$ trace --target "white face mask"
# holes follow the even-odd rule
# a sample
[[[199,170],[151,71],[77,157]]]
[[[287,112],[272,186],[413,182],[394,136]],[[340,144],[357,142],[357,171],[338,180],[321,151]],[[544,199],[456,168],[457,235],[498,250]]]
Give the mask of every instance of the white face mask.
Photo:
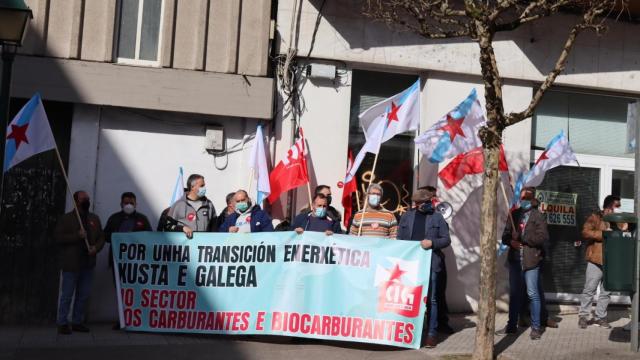
[[[132,214],[135,210],[135,206],[132,204],[125,204],[122,208],[123,212],[128,215]]]
[[[369,204],[374,207],[377,207],[380,203],[380,195],[376,194],[369,194],[368,197]]]
[[[614,207],[613,209],[613,213],[621,213],[623,212],[621,208],[617,207]]]

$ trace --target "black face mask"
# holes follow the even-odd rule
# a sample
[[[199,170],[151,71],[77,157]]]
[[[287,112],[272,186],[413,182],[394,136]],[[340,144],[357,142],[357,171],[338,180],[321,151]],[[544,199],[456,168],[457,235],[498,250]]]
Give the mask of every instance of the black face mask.
[[[88,200],[84,200],[80,202],[79,202],[78,206],[80,210],[86,213],[88,213],[90,208],[90,201]]]
[[[431,201],[427,201],[429,202],[424,203],[418,207],[418,211],[419,211],[426,214],[432,214],[434,213],[434,209],[432,204]]]
[[[326,196],[327,204],[327,206],[331,205],[332,200],[332,196],[331,195],[327,195],[329,196]]]

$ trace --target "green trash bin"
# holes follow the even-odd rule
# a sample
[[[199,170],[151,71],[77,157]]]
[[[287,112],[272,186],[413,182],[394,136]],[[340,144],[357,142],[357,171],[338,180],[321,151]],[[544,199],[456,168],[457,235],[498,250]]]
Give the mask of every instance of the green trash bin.
[[[637,221],[637,217],[631,213],[612,213],[604,216],[603,220],[611,223],[614,230],[603,232],[603,286],[607,291],[624,292],[635,292],[638,284],[634,281],[636,265],[636,250],[637,242],[635,234]],[[616,226],[612,223],[629,223],[628,231],[615,230]]]

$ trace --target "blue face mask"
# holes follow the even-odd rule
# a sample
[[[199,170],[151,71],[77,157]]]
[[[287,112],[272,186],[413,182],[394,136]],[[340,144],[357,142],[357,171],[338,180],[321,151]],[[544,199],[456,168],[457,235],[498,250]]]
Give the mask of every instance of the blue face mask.
[[[237,202],[235,206],[237,211],[238,211],[242,213],[246,211],[247,210],[249,206],[247,202]]]
[[[530,200],[521,200],[520,203],[520,207],[524,210],[530,210],[532,206],[532,204]]]
[[[326,215],[326,208],[323,208],[319,207],[315,209],[315,216],[319,218],[324,218]]]
[[[206,187],[203,186],[198,189],[197,195],[202,198],[203,197],[206,195]]]

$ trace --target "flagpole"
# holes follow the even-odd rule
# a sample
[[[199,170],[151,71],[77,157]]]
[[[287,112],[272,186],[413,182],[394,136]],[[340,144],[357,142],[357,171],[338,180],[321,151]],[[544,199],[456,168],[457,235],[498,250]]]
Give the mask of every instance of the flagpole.
[[[309,209],[312,210],[312,201],[313,203],[312,197],[310,185],[310,183],[308,180],[307,184],[307,188],[309,204]]]
[[[514,234],[516,232],[516,228],[515,223],[512,216],[509,206],[509,202],[508,197],[505,190],[504,185],[502,180],[500,180],[500,185],[502,192],[502,193],[504,197],[506,205],[507,203],[508,216],[510,220],[511,226],[512,224],[512,230]],[[516,196],[515,192],[514,195],[515,196]]]
[[[370,187],[375,177],[375,171],[377,164],[378,157],[381,150],[382,139],[384,138],[385,131],[388,124],[387,124],[381,133],[380,140],[378,144],[378,150],[376,154],[372,168],[371,173],[369,184],[367,190],[367,194]],[[365,196],[364,201],[363,210],[359,227],[358,231],[358,235],[360,237],[364,221],[364,217],[368,206],[367,196]]]
[[[250,173],[248,189],[247,193],[250,198],[252,193],[252,188],[253,182],[255,175],[255,169],[256,168],[252,167]],[[256,203],[258,199],[256,197]],[[259,205],[258,203],[257,205]]]
[[[72,201],[74,209],[74,212],[79,223],[81,229],[85,235],[84,238],[85,245],[87,246],[87,250],[89,250],[90,246],[87,238],[87,234],[80,216],[79,210],[76,203],[75,198],[74,200],[72,196]],[[56,144],[54,149],[65,181],[68,192],[72,195],[73,193],[70,187],[69,181],[58,149]]]

